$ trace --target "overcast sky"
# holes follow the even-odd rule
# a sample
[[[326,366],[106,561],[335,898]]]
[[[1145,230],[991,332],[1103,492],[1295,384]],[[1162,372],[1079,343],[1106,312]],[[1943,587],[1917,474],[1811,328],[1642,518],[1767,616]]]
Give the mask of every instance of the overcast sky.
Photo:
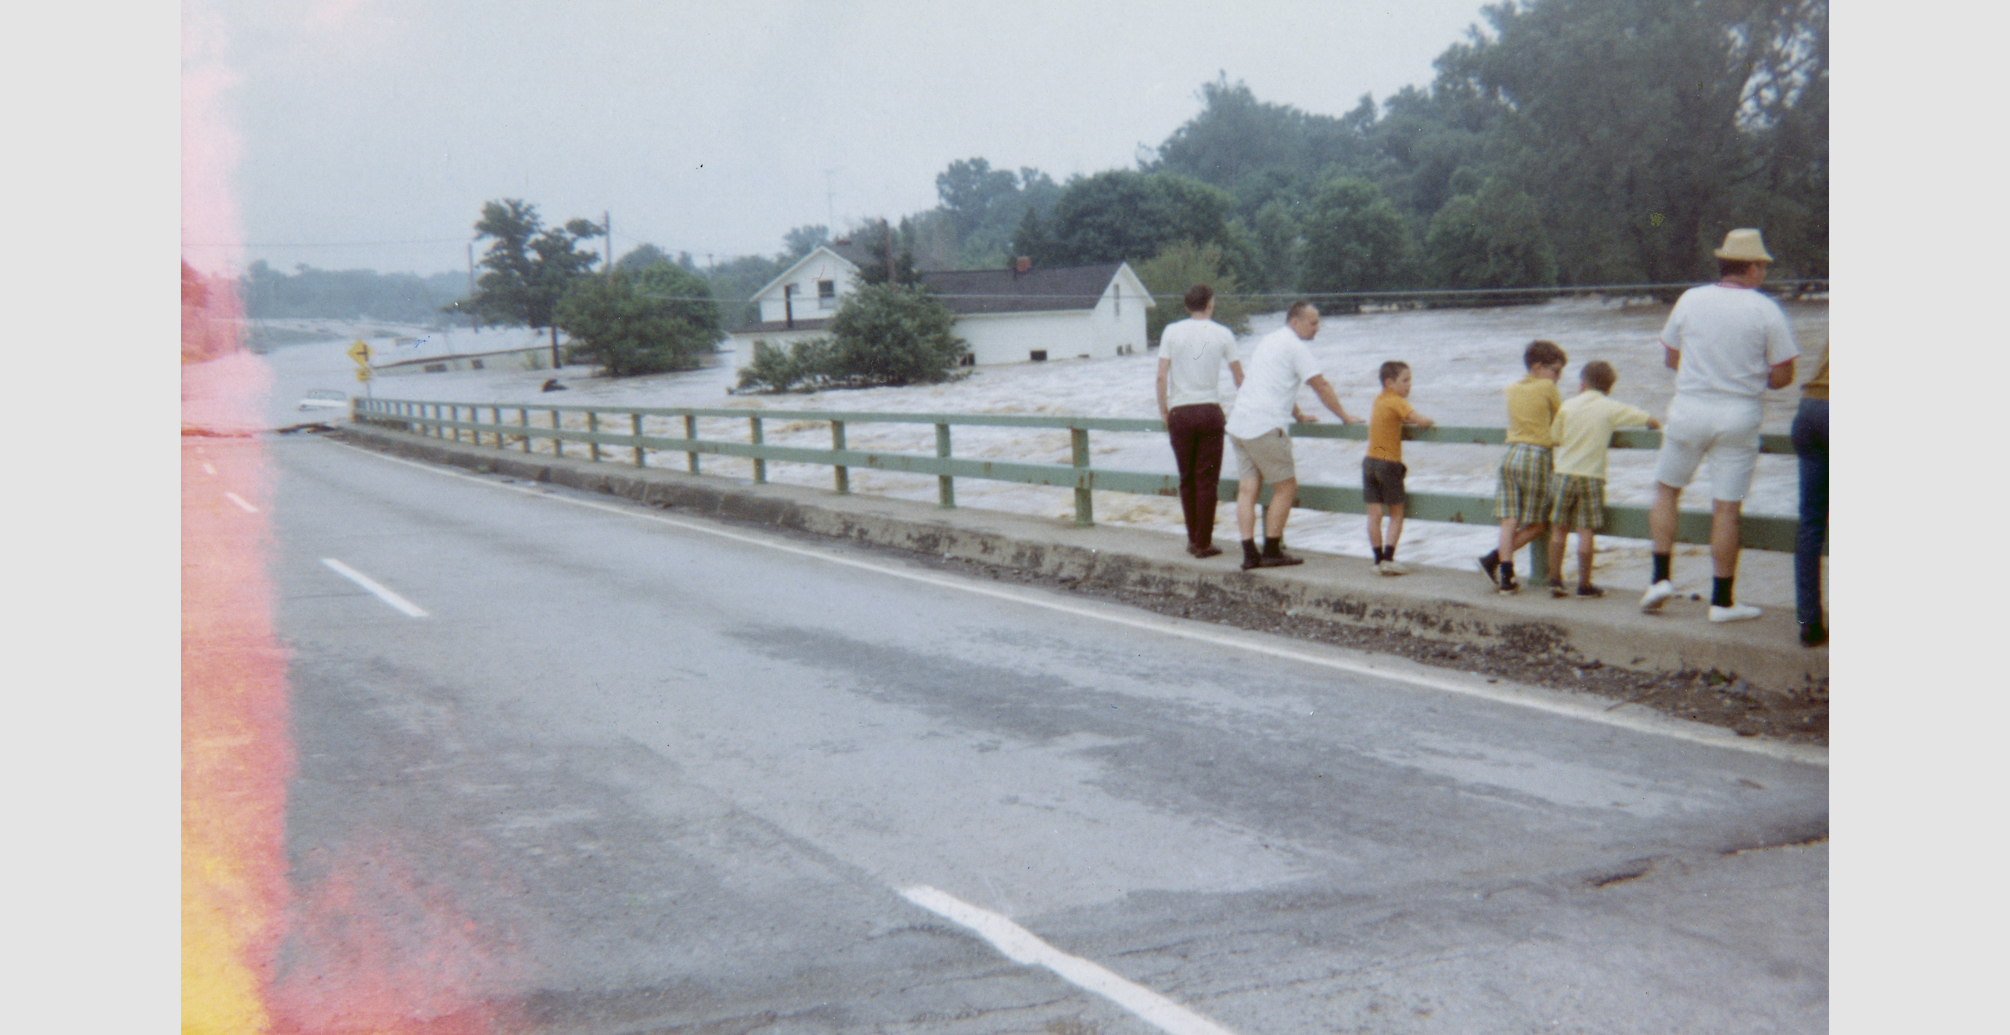
[[[513,196],[536,204],[548,223],[612,213],[616,256],[644,241],[699,257],[777,252],[792,226],[911,214],[937,204],[933,178],[953,160],[982,156],[998,168],[1036,167],[1057,179],[1127,166],[1199,111],[1198,88],[1221,73],[1246,82],[1260,99],[1333,115],[1433,78],[1432,61],[1480,19],[1481,0],[1263,0],[1235,5],[1167,0],[1090,0],[969,3],[908,0],[711,2],[595,0],[563,4],[509,0],[190,0],[184,10],[185,178],[222,186],[193,192],[185,242],[191,262],[215,271],[262,259],[290,272],[294,264],[426,273],[465,269],[471,228],[485,200]]]

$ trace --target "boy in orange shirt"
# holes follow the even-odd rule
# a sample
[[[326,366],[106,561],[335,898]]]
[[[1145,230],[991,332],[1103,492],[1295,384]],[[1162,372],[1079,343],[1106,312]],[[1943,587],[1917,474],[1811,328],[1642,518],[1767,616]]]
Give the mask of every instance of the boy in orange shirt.
[[[1368,533],[1378,573],[1389,576],[1406,575],[1408,570],[1393,559],[1404,521],[1407,498],[1404,484],[1407,470],[1401,459],[1402,424],[1428,428],[1435,423],[1411,407],[1407,401],[1412,389],[1412,372],[1406,363],[1388,360],[1378,371],[1384,389],[1374,401],[1369,421],[1368,448],[1363,460],[1363,495],[1366,506]],[[1385,509],[1387,514],[1386,547],[1382,528]]]

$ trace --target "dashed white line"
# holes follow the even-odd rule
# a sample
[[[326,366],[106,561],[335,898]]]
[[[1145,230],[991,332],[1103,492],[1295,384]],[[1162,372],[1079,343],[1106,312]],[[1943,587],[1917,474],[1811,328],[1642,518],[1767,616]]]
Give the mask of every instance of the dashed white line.
[[[254,506],[235,493],[226,491],[223,495],[242,510],[248,513],[259,513],[259,510]]]
[[[1012,588],[985,585],[892,567],[626,507],[521,487],[341,443],[333,443],[362,454],[435,474],[530,496],[672,526],[676,528],[957,591],[996,598],[1231,649],[1468,696],[1636,732],[1825,768],[1829,765],[1825,748],[1739,736],[1732,731],[1657,715],[1606,711],[1606,703],[1591,704],[1564,698],[1533,697],[1448,675],[1405,672],[1273,643],[1244,634],[1228,634],[1187,621],[1149,614],[1125,614],[1090,608]]]
[[[322,558],[322,564],[368,591],[392,607],[413,618],[428,617],[428,613],[417,605],[365,575],[333,558]]]
[[[1151,990],[1086,959],[1063,953],[1007,918],[969,904],[933,887],[919,886],[903,889],[900,894],[915,904],[981,935],[1003,955],[1022,965],[1045,967],[1078,987],[1112,1001],[1170,1035],[1235,1035],[1232,1031]]]

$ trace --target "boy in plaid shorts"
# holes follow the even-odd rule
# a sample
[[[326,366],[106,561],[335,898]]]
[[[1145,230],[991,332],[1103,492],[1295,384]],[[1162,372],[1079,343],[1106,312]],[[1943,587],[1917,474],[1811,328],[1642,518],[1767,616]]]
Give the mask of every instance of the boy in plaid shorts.
[[[1562,403],[1556,384],[1567,361],[1565,352],[1553,342],[1538,339],[1525,348],[1524,361],[1528,374],[1505,390],[1508,414],[1506,434],[1507,451],[1501,464],[1495,499],[1495,515],[1500,521],[1500,546],[1479,559],[1479,566],[1502,594],[1518,593],[1513,561],[1514,553],[1546,532],[1550,514],[1553,465],[1551,427]]]
[[[1659,428],[1661,424],[1646,412],[1608,397],[1616,379],[1616,370],[1603,360],[1590,362],[1582,368],[1580,392],[1562,405],[1551,429],[1556,444],[1554,458],[1552,533],[1548,575],[1551,595],[1560,598],[1570,595],[1562,580],[1563,559],[1570,530],[1578,531],[1578,597],[1604,597],[1604,590],[1592,583],[1595,534],[1602,527],[1608,450],[1614,430],[1623,427]]]

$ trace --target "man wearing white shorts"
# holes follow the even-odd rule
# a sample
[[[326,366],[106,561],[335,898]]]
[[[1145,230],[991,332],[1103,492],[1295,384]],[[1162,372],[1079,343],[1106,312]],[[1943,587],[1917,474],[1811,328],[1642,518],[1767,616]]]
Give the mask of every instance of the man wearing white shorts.
[[[1667,367],[1679,371],[1656,469],[1656,494],[1649,513],[1654,565],[1651,585],[1642,599],[1642,610],[1652,613],[1677,593],[1669,577],[1681,493],[1707,460],[1712,494],[1711,552],[1714,572],[1709,620],[1725,622],[1757,618],[1761,609],[1734,603],[1733,586],[1741,545],[1738,525],[1756,465],[1764,391],[1790,386],[1799,352],[1785,313],[1776,302],[1758,291],[1772,258],[1765,250],[1759,229],[1732,229],[1716,255],[1722,280],[1689,290],[1676,303],[1660,337]]]
[[[1310,422],[1315,419],[1297,406],[1299,386],[1311,387],[1322,403],[1345,423],[1362,423],[1362,419],[1349,416],[1306,345],[1318,332],[1321,314],[1309,301],[1297,301],[1288,309],[1286,325],[1260,339],[1250,352],[1246,372],[1225,429],[1238,461],[1237,519],[1244,555],[1242,569],[1298,565],[1303,559],[1283,552],[1283,530],[1296,497],[1297,481],[1288,427],[1293,421]],[[1272,501],[1265,517],[1266,540],[1259,553],[1255,537],[1257,499],[1265,481],[1273,487]]]

